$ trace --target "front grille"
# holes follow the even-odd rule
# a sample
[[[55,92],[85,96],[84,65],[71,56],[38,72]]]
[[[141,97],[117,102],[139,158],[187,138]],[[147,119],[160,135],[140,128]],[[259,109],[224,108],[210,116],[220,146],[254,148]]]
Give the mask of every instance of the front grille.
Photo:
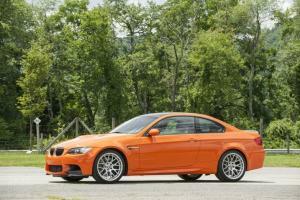
[[[61,172],[62,170],[62,166],[60,165],[49,165],[49,171],[52,172]]]
[[[57,156],[61,156],[63,154],[64,150],[64,148],[63,148],[57,147],[59,148],[51,148],[50,151],[50,155],[52,156],[56,155]]]

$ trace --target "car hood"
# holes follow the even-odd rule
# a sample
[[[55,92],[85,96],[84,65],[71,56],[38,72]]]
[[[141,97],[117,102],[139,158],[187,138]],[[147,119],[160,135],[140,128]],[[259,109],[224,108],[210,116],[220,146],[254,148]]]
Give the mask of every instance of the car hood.
[[[83,135],[70,140],[65,141],[55,145],[53,147],[58,148],[56,147],[61,147],[67,149],[73,148],[76,147],[98,147],[103,146],[100,144],[109,143],[109,141],[115,141],[120,138],[127,137],[128,137],[132,134],[115,134],[109,133],[107,134],[103,134],[87,135]]]

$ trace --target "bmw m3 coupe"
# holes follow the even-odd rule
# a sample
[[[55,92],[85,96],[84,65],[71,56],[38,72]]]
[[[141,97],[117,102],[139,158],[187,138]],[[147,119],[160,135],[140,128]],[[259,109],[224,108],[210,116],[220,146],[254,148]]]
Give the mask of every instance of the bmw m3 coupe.
[[[84,178],[91,176],[98,182],[105,183],[114,183],[120,180],[122,176],[141,175],[175,174],[186,181],[194,181],[200,178],[204,174],[215,174],[220,181],[231,182],[239,181],[244,175],[246,171],[262,168],[265,154],[261,138],[258,132],[241,130],[222,121],[206,115],[190,113],[154,113],[138,116],[125,122],[106,134],[86,135],[80,136],[74,139],[63,142],[52,147],[46,154],[46,162],[45,166],[46,174],[61,177],[67,181],[74,182],[82,180]]]

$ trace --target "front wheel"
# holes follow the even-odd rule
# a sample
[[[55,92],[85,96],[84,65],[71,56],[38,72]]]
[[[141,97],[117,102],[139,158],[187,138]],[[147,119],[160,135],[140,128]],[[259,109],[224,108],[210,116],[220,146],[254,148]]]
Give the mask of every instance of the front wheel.
[[[125,171],[125,162],[123,157],[119,152],[112,150],[106,150],[99,154],[95,160],[93,168],[93,177],[97,182],[104,183],[114,183],[120,180],[123,175]]]
[[[230,151],[225,152],[221,157],[218,164],[218,171],[216,175],[219,180],[225,182],[234,182],[238,181],[244,176],[246,169],[246,161],[243,155],[238,151],[234,150],[230,150]]]
[[[195,181],[201,177],[203,175],[201,174],[182,174],[178,175],[180,178],[186,181]]]

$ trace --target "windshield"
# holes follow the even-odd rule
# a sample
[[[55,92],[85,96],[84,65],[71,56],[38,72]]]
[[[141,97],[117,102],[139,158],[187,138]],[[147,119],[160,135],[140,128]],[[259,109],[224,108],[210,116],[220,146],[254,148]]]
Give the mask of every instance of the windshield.
[[[160,116],[143,115],[142,116],[138,116],[127,121],[118,126],[109,133],[127,133],[131,134],[136,133],[141,130],[159,117]]]

